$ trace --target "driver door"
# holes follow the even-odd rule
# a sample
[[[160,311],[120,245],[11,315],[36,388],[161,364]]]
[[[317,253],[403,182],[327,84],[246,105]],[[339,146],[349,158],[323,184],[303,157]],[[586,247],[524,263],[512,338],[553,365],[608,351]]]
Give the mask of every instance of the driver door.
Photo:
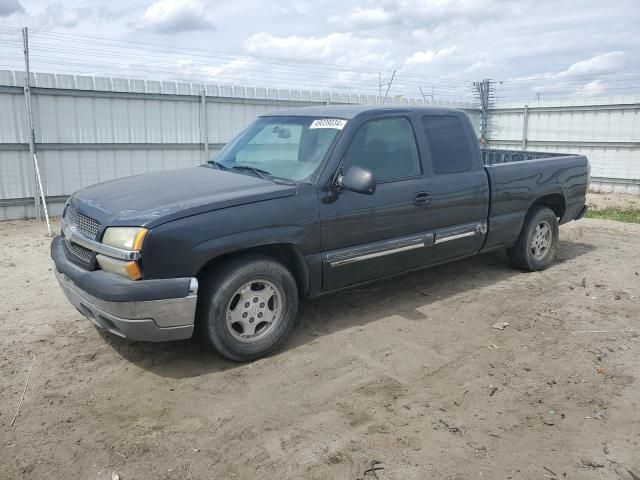
[[[375,193],[371,195],[357,193],[344,190],[331,199],[320,202],[321,232],[323,251],[323,289],[332,290],[416,268],[428,263],[434,235],[427,231],[427,208],[430,200],[425,191],[425,180],[412,122],[408,117],[395,117],[373,119],[361,125],[343,155],[342,164],[344,169],[356,164],[373,172],[378,181]]]

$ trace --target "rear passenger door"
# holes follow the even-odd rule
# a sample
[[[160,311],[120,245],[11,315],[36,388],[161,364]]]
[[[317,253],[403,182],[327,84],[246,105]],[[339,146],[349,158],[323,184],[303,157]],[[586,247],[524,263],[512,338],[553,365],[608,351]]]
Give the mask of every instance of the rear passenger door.
[[[475,140],[475,131],[463,113],[448,112],[441,114],[430,114],[422,116],[420,120],[422,128],[419,136],[427,179],[427,189],[431,195],[431,204],[429,208],[429,225],[433,230],[435,237],[430,264],[474,254],[480,249],[486,233],[486,223],[488,215],[489,195],[488,179],[480,160],[479,144]]]

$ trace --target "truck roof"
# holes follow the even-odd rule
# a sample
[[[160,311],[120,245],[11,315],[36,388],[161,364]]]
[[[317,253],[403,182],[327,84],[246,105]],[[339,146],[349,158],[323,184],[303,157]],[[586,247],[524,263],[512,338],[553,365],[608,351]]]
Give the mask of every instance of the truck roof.
[[[317,105],[319,106],[300,107],[274,111],[262,116],[298,116],[321,117],[330,117],[348,119],[354,118],[355,116],[366,113],[412,113],[416,112],[428,114],[460,113],[460,110],[446,108],[426,107],[391,107],[364,105]]]

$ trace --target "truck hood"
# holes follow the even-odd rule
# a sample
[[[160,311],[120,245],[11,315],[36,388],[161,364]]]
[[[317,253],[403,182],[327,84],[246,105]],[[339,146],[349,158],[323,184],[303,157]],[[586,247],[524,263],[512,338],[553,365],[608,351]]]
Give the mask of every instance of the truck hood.
[[[295,195],[297,187],[277,184],[270,180],[258,178],[251,175],[205,167],[192,167],[182,169],[170,170],[127,177],[101,183],[79,190],[70,198],[69,203],[81,213],[98,221],[104,226],[143,226],[150,228],[180,218],[223,208]]]

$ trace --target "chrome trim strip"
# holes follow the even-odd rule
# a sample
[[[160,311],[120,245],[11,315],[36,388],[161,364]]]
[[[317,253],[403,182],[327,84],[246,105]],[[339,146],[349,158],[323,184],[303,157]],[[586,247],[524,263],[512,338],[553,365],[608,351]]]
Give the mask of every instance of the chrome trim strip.
[[[388,255],[402,252],[424,247],[426,246],[424,240],[422,243],[416,244],[380,251],[353,257],[341,260],[337,260],[330,263],[331,267],[337,267],[343,265],[361,261]]]
[[[137,251],[131,251],[118,248],[103,244],[87,238],[78,232],[75,228],[71,227],[65,223],[63,223],[63,234],[66,240],[70,241],[95,252],[126,261],[131,260],[139,260],[141,257],[141,252]]]
[[[478,230],[473,230],[475,231],[471,231],[440,238],[436,238],[434,243],[437,244],[445,243],[446,242],[463,238],[470,237],[476,235],[477,231]]]

